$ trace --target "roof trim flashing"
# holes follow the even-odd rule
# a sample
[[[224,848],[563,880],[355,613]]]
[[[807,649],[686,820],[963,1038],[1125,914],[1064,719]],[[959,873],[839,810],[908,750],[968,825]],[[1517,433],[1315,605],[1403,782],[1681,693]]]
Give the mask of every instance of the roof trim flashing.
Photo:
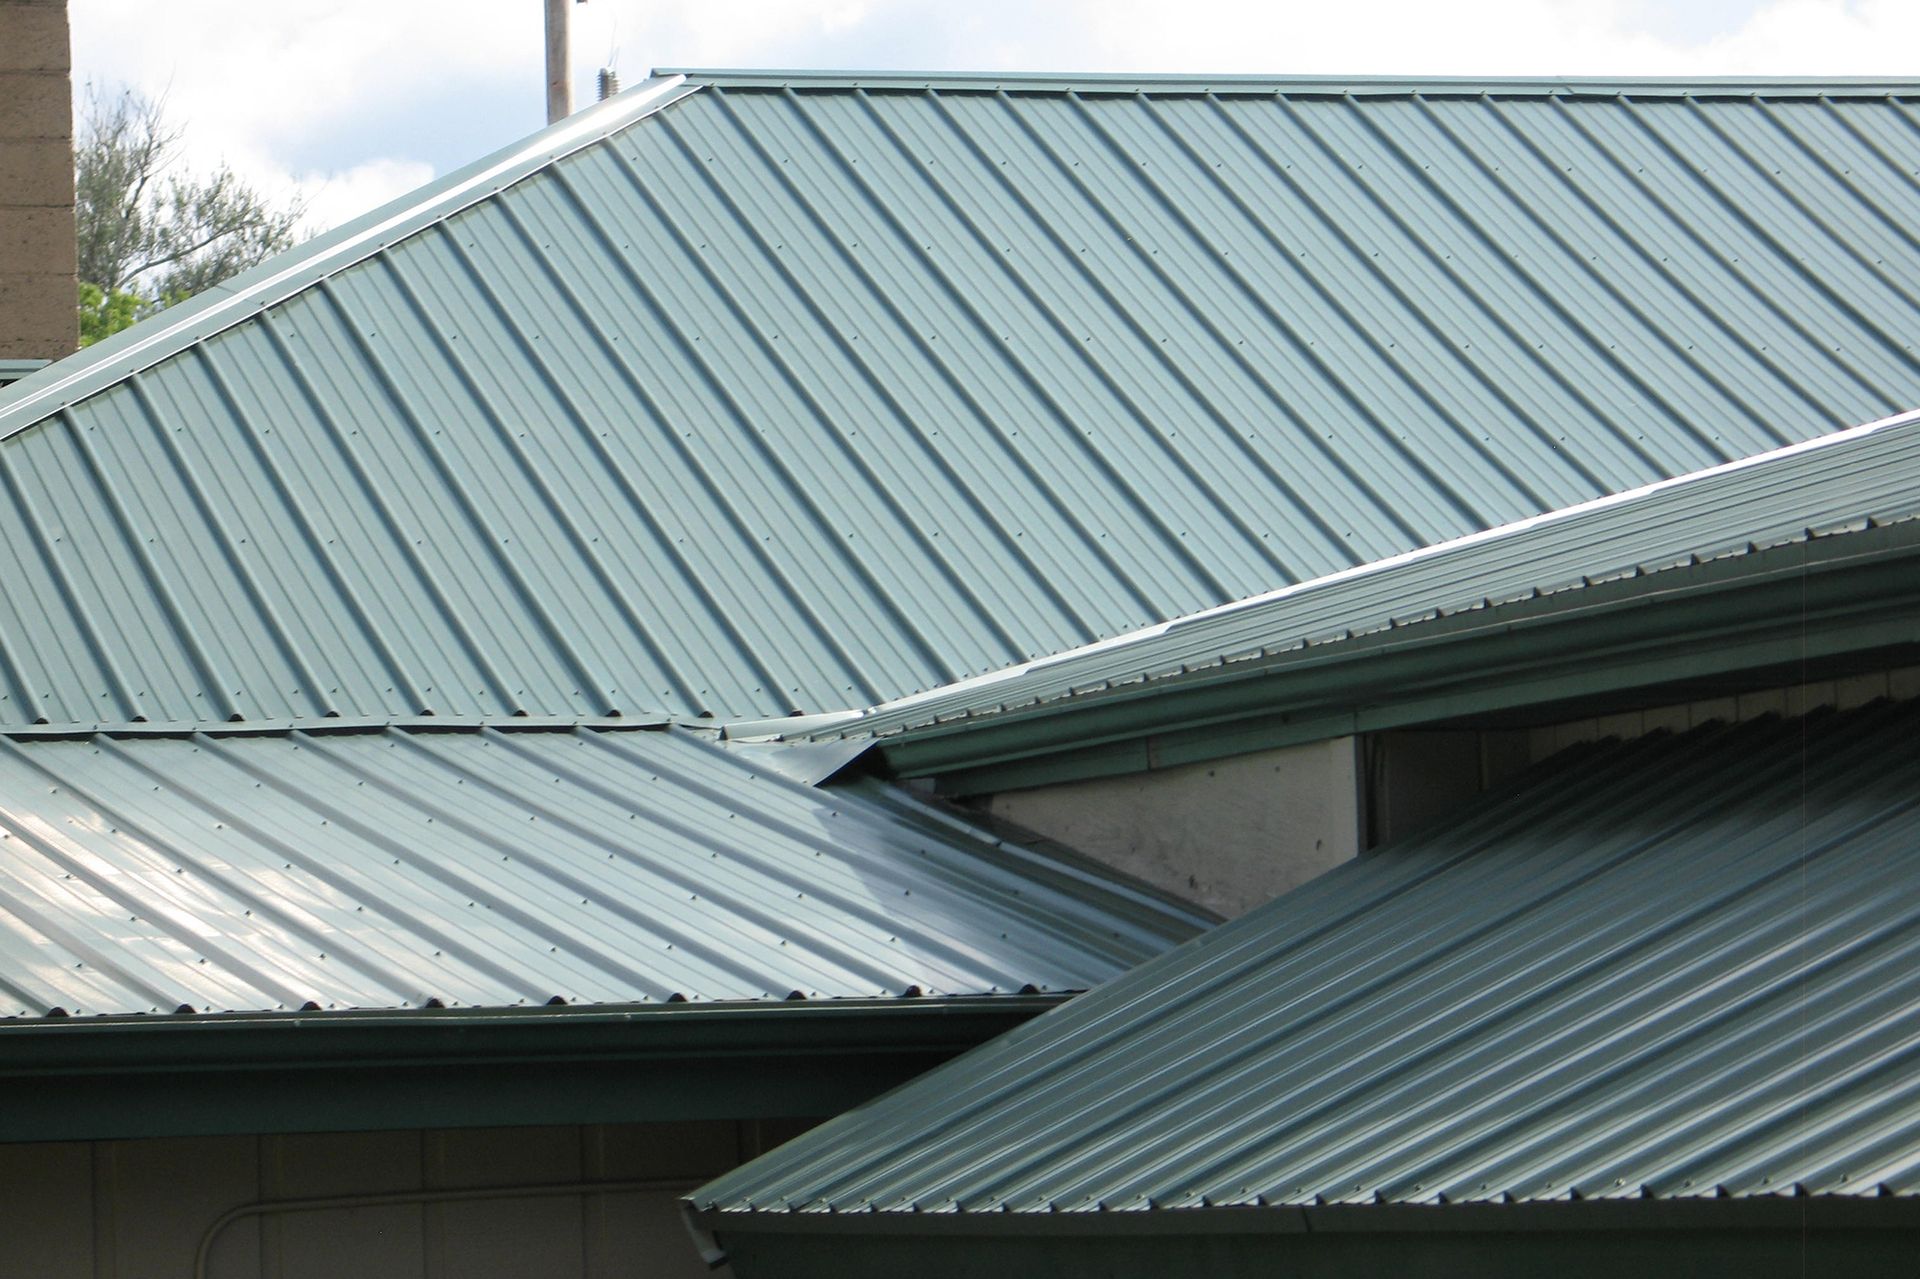
[[[958,694],[982,691],[1061,664],[1120,649],[1167,634],[1174,629],[1239,613],[1481,544],[1507,539],[1606,509],[1645,500],[1655,494],[1851,443],[1884,431],[1920,424],[1920,410],[1911,410],[1779,448],[1472,533],[1175,618],[1042,658],[893,700],[848,715],[811,717],[828,722],[799,730],[817,738],[861,733],[860,722],[879,715],[897,715],[922,705],[936,705]],[[913,721],[895,731],[905,733],[938,725],[939,721]]]
[[[1035,1015],[1065,1002],[1070,996],[1059,993],[1011,993],[918,997],[897,996],[804,1000],[781,999],[617,1005],[549,1005],[435,1009],[363,1009],[176,1014],[124,1014],[61,1018],[0,1018],[0,1071],[9,1063],[9,1055],[29,1040],[46,1046],[42,1051],[89,1059],[110,1051],[104,1044],[133,1036],[157,1044],[162,1038],[198,1060],[219,1061],[221,1045],[240,1050],[241,1040],[253,1033],[301,1033],[304,1039],[328,1033],[468,1032],[558,1022],[573,1026],[631,1027],[656,1026],[689,1036],[721,1035],[773,1042],[792,1033],[772,1026],[844,1026],[856,1036],[871,1036],[876,1025],[907,1025],[923,1015],[948,1018],[1007,1013]]]
[[[652,75],[685,77],[689,82],[718,88],[938,90],[985,92],[1197,93],[1398,96],[1419,93],[1463,95],[1691,97],[1766,96],[1920,96],[1920,80],[1865,77],[1538,77],[1142,74],[1116,73],[901,71],[656,67]]]
[[[605,139],[700,89],[678,74],[653,78],[319,236],[117,335],[0,390],[0,442],[24,431],[77,401],[139,373],[430,226],[440,222],[573,153]]]
[[[31,1088],[47,1104],[0,1113],[0,1141],[44,1141],[276,1132],[365,1131],[526,1123],[559,1124],[836,1114],[1055,1007],[1062,996],[1007,996],[808,1002],[782,1001],[697,1005],[243,1015],[151,1015],[87,1021],[0,1023],[0,1083]],[[528,1089],[527,1070],[536,1069],[546,1087]]]
[[[1244,1205],[1060,1212],[1039,1210],[931,1212],[905,1209],[830,1212],[805,1209],[728,1209],[698,1204],[699,1192],[681,1199],[684,1216],[702,1232],[773,1234],[999,1236],[1091,1235],[1104,1236],[1341,1233],[1538,1232],[1610,1230],[1697,1230],[1704,1227],[1791,1231],[1823,1227],[1911,1229],[1920,1222],[1920,1197],[1883,1195],[1868,1190],[1857,1196],[1811,1196],[1792,1192],[1731,1198],[1708,1194],[1666,1198],[1637,1191],[1617,1198],[1528,1200],[1513,1202],[1418,1202]]]
[[[869,710],[851,709],[806,715],[736,721],[724,724],[723,733],[726,740],[743,743],[768,743],[804,741],[848,736],[852,734],[836,734],[829,731],[853,724],[871,714]],[[930,696],[962,685],[946,685],[915,696]]]

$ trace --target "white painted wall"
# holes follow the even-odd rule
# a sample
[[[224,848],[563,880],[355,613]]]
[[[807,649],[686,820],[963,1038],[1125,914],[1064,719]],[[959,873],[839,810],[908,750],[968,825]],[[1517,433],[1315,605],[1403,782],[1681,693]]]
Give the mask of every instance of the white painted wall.
[[[191,1279],[200,1242],[225,1212],[245,1204],[340,1196],[592,1181],[666,1181],[668,1189],[274,1212],[219,1230],[208,1256],[207,1279],[693,1279],[714,1274],[701,1263],[677,1210],[676,1196],[798,1132],[805,1125],[712,1122],[161,1139],[0,1145],[0,1275],[21,1279]]]
[[[1236,915],[1302,883],[1358,853],[1360,836],[1355,739],[1345,738],[1149,772],[1000,793],[980,802],[989,812],[1226,916]]]

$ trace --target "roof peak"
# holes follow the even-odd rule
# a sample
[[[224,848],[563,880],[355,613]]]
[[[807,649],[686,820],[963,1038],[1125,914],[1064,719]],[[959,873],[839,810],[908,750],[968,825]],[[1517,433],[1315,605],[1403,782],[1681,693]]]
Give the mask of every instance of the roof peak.
[[[779,88],[844,91],[848,89],[1052,92],[1219,94],[1257,95],[1270,94],[1388,96],[1420,93],[1459,96],[1486,94],[1551,97],[1623,96],[1644,97],[1836,96],[1859,97],[1920,95],[1920,79],[1859,77],[1523,77],[1230,74],[1157,74],[1045,72],[979,72],[811,69],[659,68],[651,73],[657,77],[684,76],[691,83],[736,89]]]

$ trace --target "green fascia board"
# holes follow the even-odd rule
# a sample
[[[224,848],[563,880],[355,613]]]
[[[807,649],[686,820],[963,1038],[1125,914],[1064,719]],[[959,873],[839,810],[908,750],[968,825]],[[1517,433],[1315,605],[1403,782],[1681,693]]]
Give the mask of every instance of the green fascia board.
[[[870,1233],[849,1231],[833,1216],[790,1218],[774,1226],[725,1214],[692,1213],[688,1215],[710,1261],[724,1257],[738,1279],[888,1279],[906,1273],[925,1279],[971,1279],[992,1274],[1047,1275],[1065,1279],[1250,1279],[1283,1274],[1292,1279],[1350,1279],[1354,1276],[1420,1275],[1421,1279],[1535,1279],[1545,1273],[1572,1279],[1618,1279],[1619,1275],[1682,1273],[1702,1279],[1795,1279],[1808,1274],[1903,1274],[1920,1240],[1920,1212],[1912,1201],[1785,1197],[1774,1201],[1604,1202],[1426,1207],[1332,1205],[1282,1210],[1192,1210],[1171,1221],[1162,1213],[1058,1214],[1014,1220],[931,1214],[873,1223]]]
[[[0,1022],[0,1087],[14,1102],[0,1109],[0,1141],[82,1140],[248,1133],[824,1116],[840,1112],[1060,1003],[1060,996],[1007,997],[737,1005],[216,1016],[155,1016],[82,1021]]]
[[[934,778],[941,793],[972,794],[1165,767],[1361,732],[1420,725],[1531,706],[1547,718],[1556,703],[1704,677],[1736,678],[1740,672],[1920,642],[1920,520],[1839,534],[1415,623],[1347,641],[1203,671],[1173,683],[1125,685],[1048,709],[968,721],[876,744],[887,767],[901,777]]]

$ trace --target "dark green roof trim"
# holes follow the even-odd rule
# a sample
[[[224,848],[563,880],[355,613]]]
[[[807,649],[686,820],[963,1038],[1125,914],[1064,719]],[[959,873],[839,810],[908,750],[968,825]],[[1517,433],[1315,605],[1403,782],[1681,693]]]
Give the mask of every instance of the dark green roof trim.
[[[0,1091],[33,1104],[0,1107],[0,1141],[70,1140],[244,1133],[803,1116],[836,1114],[1060,1003],[1060,996],[1014,996],[818,1003],[340,1013],[263,1016],[158,1016],[46,1022],[0,1022]]]
[[[960,1215],[919,1214],[848,1232],[845,1219],[826,1215],[769,1222],[697,1212],[688,1216],[710,1262],[725,1257],[738,1279],[891,1279],[905,1273],[921,1279],[969,1279],[992,1274],[1043,1274],[1062,1279],[1220,1279],[1284,1274],[1293,1279],[1350,1279],[1357,1275],[1417,1275],[1424,1279],[1530,1279],[1549,1273],[1565,1279],[1615,1279],[1624,1274],[1685,1274],[1703,1279],[1799,1279],[1808,1274],[1902,1274],[1920,1241],[1920,1209],[1911,1201],[1784,1197],[1773,1201],[1594,1202],[1426,1207],[1332,1205],[1284,1210],[1201,1209],[1180,1214],[1177,1222],[1160,1213],[1060,1214],[992,1220]]]
[[[1016,72],[886,71],[778,69],[655,68],[655,77],[685,76],[691,83],[730,90],[750,88],[962,92],[1025,92],[1115,94],[1204,94],[1334,96],[1476,96],[1689,98],[1702,97],[1843,97],[1920,96],[1920,79],[1861,77],[1632,77],[1313,76]]]
[[[976,794],[1175,766],[1362,732],[1417,726],[1529,707],[1542,722],[1584,699],[1641,689],[1641,702],[1675,700],[1665,691],[1700,678],[1734,686],[1749,671],[1763,685],[1804,663],[1851,654],[1886,653],[1888,666],[1908,662],[1920,640],[1920,520],[1829,536],[1418,622],[1335,645],[1297,649],[1268,659],[1215,667],[1172,684],[1129,684],[1075,703],[1073,714],[1013,714],[957,724],[947,733],[913,734],[877,743],[887,766],[903,777],[933,777],[942,794]]]

